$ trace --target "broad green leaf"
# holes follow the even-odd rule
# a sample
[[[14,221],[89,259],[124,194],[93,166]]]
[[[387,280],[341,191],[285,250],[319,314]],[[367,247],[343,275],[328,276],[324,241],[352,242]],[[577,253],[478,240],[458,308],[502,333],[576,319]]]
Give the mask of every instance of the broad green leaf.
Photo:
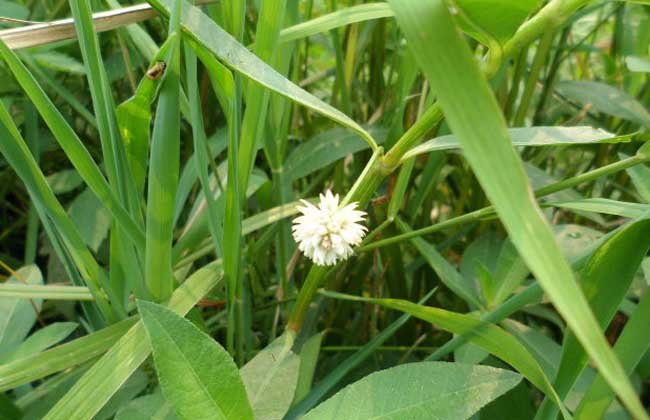
[[[333,292],[322,292],[327,296],[331,297],[372,303],[403,312],[433,324],[438,327],[458,335],[465,335],[468,340],[509,364],[552,399],[561,407],[562,403],[557,395],[544,371],[540,366],[537,361],[515,337],[498,326],[485,322],[475,316],[448,311],[440,308],[426,306],[399,299],[382,299],[364,298]]]
[[[252,407],[255,419],[260,420],[281,420],[289,409],[294,397],[294,392],[296,388],[301,361],[300,357],[291,350],[294,342],[293,332],[286,332],[271,343],[240,369],[241,378],[246,388],[248,398]]]
[[[581,286],[595,314],[601,329],[606,328],[616,312],[621,302],[626,295],[637,271],[650,246],[650,220],[643,219],[627,225],[603,243],[592,256],[580,272]],[[562,358],[554,384],[559,394],[562,398],[566,396],[581,372],[590,359],[573,333],[567,332],[564,337]],[[545,414],[537,416],[542,419],[552,418],[556,410],[548,404],[543,405],[541,411]]]
[[[631,95],[615,87],[600,82],[588,81],[564,81],[557,84],[558,91],[570,99],[576,101],[585,105],[590,104],[593,110],[632,121],[637,123],[647,128],[650,128],[650,114],[641,103],[640,103]]]
[[[36,299],[32,301],[16,298],[5,298],[0,297],[0,363],[5,362],[19,347],[33,326],[35,322],[42,303],[41,299]],[[43,283],[42,274],[36,265],[30,265],[17,270],[15,275],[12,275],[5,283],[10,285],[14,284],[39,285]]]
[[[116,413],[115,420],[176,420],[177,418],[172,407],[167,401],[159,389],[152,394],[140,397],[133,400],[127,404]]]
[[[246,392],[235,363],[227,352],[213,339],[197,328],[189,321],[175,314],[170,310],[151,302],[139,301],[138,308],[151,346],[156,369],[164,395],[174,407],[179,418],[186,419],[208,418],[242,420],[254,418],[251,407],[247,399]]]
[[[12,389],[66,369],[74,367],[102,354],[118,341],[135,323],[135,319],[129,318],[93,333],[47,350],[0,366],[0,391]]]
[[[587,144],[630,142],[630,135],[624,135],[620,136],[608,132],[602,129],[593,128],[588,126],[579,126],[575,127],[542,127],[512,128],[508,129],[513,146],[563,146]],[[413,156],[439,150],[448,150],[461,148],[461,144],[457,136],[450,134],[429,140],[415,147],[406,153],[402,159],[403,161]]]
[[[294,84],[257,57],[225,31],[199,9],[190,5],[183,0],[181,24],[187,35],[208,49],[227,65],[236,71],[264,86],[321,114],[359,133],[372,147],[377,147],[371,135],[349,117]],[[169,15],[172,0],[152,0],[151,4],[165,15]]]
[[[68,337],[79,325],[73,322],[57,322],[48,325],[32,334],[24,341],[20,345],[6,362],[10,362],[24,358],[43,351]]]
[[[441,362],[418,362],[399,366],[373,373],[346,387],[305,415],[303,420],[328,420],[343,419],[356,420],[379,419],[408,419],[412,420],[437,419],[461,420],[469,418],[486,404],[502,395],[520,382],[521,377],[514,372],[490,367]]]
[[[284,170],[288,181],[294,181],[312,173],[346,156],[368,148],[368,145],[363,142],[357,134],[338,128],[317,135],[310,139],[304,141],[292,150],[284,163]],[[368,130],[377,140],[378,144],[382,143],[386,136],[387,130],[379,128],[373,128]]]
[[[112,348],[97,361],[53,408],[44,419],[89,420],[102,408],[111,397],[131,375],[146,359],[151,351],[142,323],[138,322],[127,331],[117,342],[112,338]],[[180,315],[184,315],[206,294],[222,279],[221,263],[217,261],[201,268],[195,272],[178,288],[174,292],[167,306]]]
[[[459,139],[464,154],[523,259],[597,366],[633,415],[643,419],[649,418],[618,360],[607,342],[597,321],[576,281],[569,265],[561,254],[548,225],[535,201],[520,159],[513,146],[501,111],[468,45],[459,34],[444,0],[422,2],[414,0],[389,0],[398,22],[418,63],[423,70],[441,106],[450,128]]]
[[[311,409],[326,395],[340,383],[346,375],[372,355],[379,347],[396,333],[411,317],[409,314],[403,314],[365,344],[359,350],[339,364],[335,369],[330,372],[310,390],[308,394],[293,406],[285,418],[285,420],[294,420],[300,418],[307,411]],[[420,303],[424,303],[435,293],[435,289],[422,298]],[[300,367],[304,366],[303,360]],[[320,344],[320,337],[317,339]]]

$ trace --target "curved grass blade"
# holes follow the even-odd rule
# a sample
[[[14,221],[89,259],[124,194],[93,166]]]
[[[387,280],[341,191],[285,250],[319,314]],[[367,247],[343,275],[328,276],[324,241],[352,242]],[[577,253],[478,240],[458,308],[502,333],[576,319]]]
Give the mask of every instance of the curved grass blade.
[[[284,29],[280,33],[280,42],[285,43],[293,41],[321,33],[325,33],[333,29],[359,22],[394,16],[394,13],[387,3],[367,3],[353,6],[338,10],[311,20],[294,25]]]
[[[197,8],[182,0],[182,14],[181,23],[188,36],[209,50],[230,67],[260,84],[329,118],[359,133],[368,143],[373,150],[377,148],[375,141],[369,133],[342,112],[325,103],[294,84],[257,57],[216,24],[206,15]],[[169,16],[172,0],[151,0],[151,4],[162,13]]]

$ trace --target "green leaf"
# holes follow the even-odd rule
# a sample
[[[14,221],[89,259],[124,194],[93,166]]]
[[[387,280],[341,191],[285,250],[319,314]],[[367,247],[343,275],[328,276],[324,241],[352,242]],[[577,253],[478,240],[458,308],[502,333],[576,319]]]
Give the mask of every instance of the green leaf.
[[[578,126],[576,127],[542,127],[512,128],[508,129],[513,146],[550,146],[592,144],[630,142],[631,135],[616,135],[601,129],[598,129],[587,126]],[[429,140],[415,147],[406,153],[402,159],[403,162],[410,157],[439,150],[459,149],[461,145],[457,136],[452,134],[449,134]]]
[[[82,185],[83,181],[76,170],[72,169],[56,172],[46,177],[48,183],[54,194],[61,194],[69,192],[73,190]]]
[[[10,283],[0,283],[0,298],[4,297],[9,298],[32,299],[65,300],[85,300],[92,301],[94,299],[88,288],[83,286],[62,286],[40,285],[30,285]]]
[[[297,385],[301,360],[299,356],[290,350],[294,342],[293,332],[286,332],[261,351],[244,366],[240,370],[241,377],[246,389],[249,400],[256,420],[281,420],[289,409],[294,397],[294,393]]]
[[[64,418],[68,420],[88,420],[99,411],[119,388],[146,359],[151,351],[142,323],[138,322],[116,341],[112,338],[110,350],[99,359],[52,409],[44,419],[50,420]],[[186,314],[191,308],[221,280],[223,274],[220,262],[214,262],[196,271],[178,288],[174,292],[168,304],[169,308],[182,315]],[[92,394],[92,398],[87,397]]]
[[[80,364],[102,354],[118,341],[135,323],[135,318],[129,318],[93,333],[37,354],[26,357],[4,365],[0,365],[0,391],[9,390]]]
[[[43,351],[68,337],[79,325],[73,322],[57,322],[48,325],[32,334],[24,341],[20,345],[7,361],[10,362],[24,358]]]
[[[343,380],[347,374],[357,367],[375,352],[379,347],[396,333],[412,317],[408,314],[403,314],[365,344],[356,352],[344,360],[340,363],[309,391],[309,393],[296,404],[291,409],[284,419],[289,420],[294,420],[301,417],[305,412],[311,409],[326,395]],[[432,296],[436,289],[434,289],[422,298],[420,303],[424,303]],[[319,343],[321,338],[317,338]],[[301,369],[303,365],[301,362]]]
[[[650,203],[650,169],[644,164],[639,164],[626,169],[626,171],[630,177],[634,186],[644,202],[646,203]],[[619,157],[622,159],[628,158],[626,154],[619,153]]]
[[[423,70],[442,108],[448,124],[459,140],[465,156],[523,259],[590,356],[632,414],[644,420],[648,417],[618,360],[609,346],[598,323],[576,281],[569,265],[561,254],[548,225],[535,201],[520,159],[513,146],[498,104],[478,66],[474,55],[459,34],[444,0],[419,1],[413,0],[389,0],[398,22],[418,63]]]
[[[174,11],[170,20],[169,29],[171,44],[169,52],[166,58],[167,63],[153,126],[149,164],[146,218],[146,242],[144,280],[147,290],[154,300],[159,302],[168,299],[173,290],[172,257],[174,203],[179,174],[180,158],[180,103],[179,99],[180,81],[180,38],[175,35],[179,29],[178,11]]]
[[[167,401],[160,390],[158,390],[152,394],[137,398],[128,403],[116,413],[115,420],[176,420],[177,418],[171,405]]]
[[[134,179],[138,193],[143,196],[147,169],[147,162],[149,149],[150,133],[152,115],[151,106],[157,94],[164,77],[154,79],[144,76],[139,84],[133,96],[117,106],[115,113],[120,132],[124,143],[125,151]],[[177,41],[178,35],[172,34],[165,42],[152,60],[150,68],[161,65],[168,55],[170,49]]]
[[[650,73],[650,59],[640,57],[636,56],[625,56],[625,62],[628,69],[632,72]]]
[[[539,0],[523,0],[515,2],[505,2],[502,0],[456,0],[455,4],[464,12],[459,14],[459,18],[460,25],[468,34],[489,46],[491,37],[501,43],[503,43],[509,39],[526,19],[538,6],[542,2]]]
[[[392,9],[385,3],[369,3],[367,4],[361,4],[337,10],[330,13],[289,27],[284,29],[280,32],[280,42],[289,42],[321,33],[325,33],[331,30],[347,25],[358,22],[394,16]]]
[[[313,379],[321,348],[323,333],[317,333],[308,339],[302,346],[299,353],[300,359],[300,365],[296,389],[294,396],[294,403],[298,402],[304,399],[311,389]]]
[[[82,63],[70,56],[56,51],[48,51],[33,54],[32,57],[36,63],[43,67],[56,71],[74,74],[85,74],[85,69]]]
[[[650,317],[650,293],[646,292],[627,322],[613,349],[621,360],[628,374],[632,374],[638,364],[650,348],[650,340],[647,340],[648,324]],[[611,403],[615,400],[615,396],[601,375],[599,374],[591,384],[575,412],[575,418],[583,420],[601,418]]]
[[[323,294],[330,297],[372,303],[403,312],[431,323],[438,327],[458,335],[465,335],[468,340],[509,364],[552,399],[559,405],[563,407],[561,402],[544,371],[540,366],[537,361],[516,338],[498,326],[487,323],[474,316],[449,311],[439,308],[425,306],[399,299],[381,299],[365,298],[332,292],[323,292]]]
[[[139,370],[132,374],[129,378],[93,418],[93,420],[106,420],[113,417],[117,410],[131,400],[140,393],[148,386],[149,380],[148,375]]]
[[[6,298],[0,298],[0,363],[5,362],[19,347],[35,323],[37,315],[37,311],[40,311],[42,301],[38,299],[32,301],[16,298]],[[10,285],[14,284],[39,285],[43,283],[42,274],[36,265],[31,265],[22,268],[16,271],[16,275],[12,275],[5,283]]]
[[[266,63],[258,58],[245,47],[239,43],[199,9],[190,5],[186,1],[182,0],[182,13],[181,24],[187,35],[209,50],[230,67],[260,84],[325,116],[355,131],[375,149],[376,145],[371,135],[349,117],[299,87],[287,79]],[[152,0],[151,4],[165,15],[169,15],[173,0]]]
[[[575,211],[588,212],[593,212],[630,218],[637,218],[650,211],[650,204],[644,204],[629,202],[618,201],[604,198],[591,198],[582,200],[570,201],[553,201],[546,204],[556,207],[563,208]]]
[[[576,101],[584,105],[590,104],[593,110],[632,121],[637,123],[647,128],[650,128],[650,114],[641,103],[640,103],[631,95],[615,87],[600,82],[588,81],[563,81],[557,84],[557,90],[569,99]]]
[[[107,236],[111,225],[111,215],[93,193],[87,188],[75,198],[69,206],[68,213],[72,222],[77,228],[81,237],[84,241],[94,252],[98,251],[100,246]]]
[[[412,420],[437,419],[461,420],[469,418],[486,404],[502,395],[520,382],[521,377],[514,372],[490,367],[440,362],[422,362],[402,365],[371,374],[345,388],[304,416],[304,420],[348,419],[352,420],[381,419],[408,419]]]
[[[341,159],[346,156],[368,148],[368,145],[364,143],[358,135],[342,129],[336,128],[317,135],[310,139],[304,141],[292,150],[285,160],[284,167],[284,171],[286,172],[287,182],[297,180]],[[369,130],[373,136],[377,139],[378,145],[382,143],[386,136],[388,130],[380,128],[374,128]]]
[[[453,266],[442,257],[435,247],[419,237],[409,239],[426,261],[436,273],[443,284],[469,304],[476,308],[481,308],[485,305],[479,299],[477,287],[471,280],[466,277],[461,275]],[[410,227],[397,218],[397,225],[403,233],[411,231]]]
[[[3,16],[4,16],[16,19],[26,19],[29,17],[30,11],[28,7],[22,4],[17,3],[14,1],[0,0],[0,8],[3,12]]]
[[[253,419],[253,413],[247,398],[245,389],[236,366],[229,354],[215,341],[197,328],[190,322],[159,305],[144,301],[138,301],[138,307],[151,347],[157,372],[164,395],[173,406],[181,419],[211,418],[240,420]]]

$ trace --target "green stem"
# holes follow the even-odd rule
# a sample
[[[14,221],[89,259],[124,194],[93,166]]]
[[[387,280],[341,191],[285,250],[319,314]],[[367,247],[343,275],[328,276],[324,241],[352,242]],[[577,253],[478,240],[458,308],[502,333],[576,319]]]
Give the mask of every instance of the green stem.
[[[596,169],[571,178],[554,183],[535,191],[535,196],[538,198],[544,197],[559,191],[570,188],[585,182],[591,181],[600,177],[621,171],[646,161],[650,160],[648,156],[638,153],[637,155]],[[467,223],[477,221],[494,214],[494,210],[493,206],[489,206],[445,221],[437,224],[392,237],[363,246],[357,249],[358,252],[362,252],[393,244],[408,239],[432,233]]]

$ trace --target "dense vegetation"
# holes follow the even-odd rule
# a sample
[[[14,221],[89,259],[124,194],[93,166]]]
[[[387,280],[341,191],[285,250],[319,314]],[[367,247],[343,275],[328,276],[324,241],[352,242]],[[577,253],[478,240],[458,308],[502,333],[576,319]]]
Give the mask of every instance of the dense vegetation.
[[[350,0],[227,0],[215,1],[153,0],[135,8],[125,0],[0,0],[0,303],[0,419],[447,419],[648,419],[650,387],[650,146],[650,6],[647,0],[389,0],[384,4]],[[38,25],[70,17],[74,24]]]

